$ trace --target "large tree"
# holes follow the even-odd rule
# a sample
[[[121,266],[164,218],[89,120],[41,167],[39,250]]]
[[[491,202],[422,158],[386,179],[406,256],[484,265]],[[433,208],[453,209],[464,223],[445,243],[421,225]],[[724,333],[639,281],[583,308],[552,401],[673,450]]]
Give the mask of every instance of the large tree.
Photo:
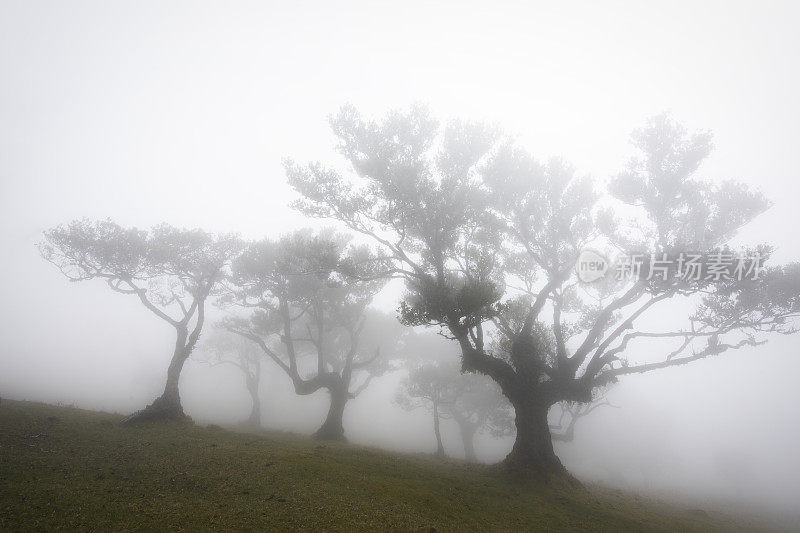
[[[709,133],[689,134],[666,116],[656,117],[632,136],[639,154],[610,184],[606,195],[598,193],[594,180],[576,175],[573,168],[559,159],[542,163],[493,128],[479,123],[454,121],[441,128],[422,106],[390,114],[380,122],[363,119],[353,107],[345,107],[330,121],[340,150],[355,174],[348,176],[317,163],[304,166],[287,162],[288,181],[302,195],[296,206],[310,216],[334,218],[380,244],[395,263],[395,274],[405,277],[409,291],[402,304],[402,319],[409,324],[439,325],[460,345],[463,370],[484,373],[497,382],[515,409],[516,441],[504,464],[509,470],[535,478],[572,480],[553,451],[547,411],[560,402],[591,403],[598,391],[622,376],[680,365],[764,341],[758,334],[795,332],[790,320],[800,312],[800,266],[768,267],[757,276],[726,280],[707,268],[699,280],[646,266],[617,281],[612,269],[592,284],[576,280],[575,263],[587,247],[615,250],[631,258],[635,252],[654,259],[684,251],[728,257],[727,243],[739,229],[769,206],[762,196],[737,183],[699,180],[694,174],[712,147]],[[652,331],[644,328],[647,316],[664,316],[665,303],[677,299],[696,310],[683,312],[682,324]],[[647,357],[630,360],[631,348],[645,340],[656,341],[643,350]],[[751,250],[767,260],[770,248],[763,246]],[[673,339],[679,344],[667,350],[659,340]],[[752,271],[756,261],[745,260],[743,271]],[[634,221],[618,222],[621,213],[628,214]],[[666,308],[679,318],[675,305]]]
[[[164,391],[151,405],[127,418],[128,422],[158,419],[185,419],[180,399],[179,380],[182,367],[197,343],[204,325],[206,301],[224,276],[227,266],[240,249],[239,239],[232,235],[214,235],[198,229],[187,230],[161,224],[148,231],[122,227],[110,220],[95,221],[77,220],[66,225],[53,228],[44,232],[44,241],[38,245],[42,257],[56,266],[72,282],[101,279],[115,292],[137,297],[144,307],[175,330],[176,338]]]
[[[349,245],[347,237],[327,231],[313,233],[307,230],[301,230],[276,241],[267,240],[251,243],[233,265],[230,281],[231,301],[250,311],[248,316],[227,321],[227,329],[256,343],[266,355],[289,376],[298,395],[307,395],[326,389],[330,398],[329,410],[325,421],[316,433],[316,437],[332,440],[344,440],[343,417],[346,403],[366,388],[372,378],[385,370],[387,361],[379,357],[379,346],[364,347],[360,342],[367,307],[376,292],[384,285],[385,261],[371,253],[367,247]]]

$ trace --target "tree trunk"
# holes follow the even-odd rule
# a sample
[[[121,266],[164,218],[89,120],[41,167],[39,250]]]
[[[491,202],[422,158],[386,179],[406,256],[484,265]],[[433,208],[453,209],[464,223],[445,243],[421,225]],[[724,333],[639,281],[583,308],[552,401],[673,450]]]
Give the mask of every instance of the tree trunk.
[[[469,336],[469,332],[456,321],[447,325],[459,342],[462,352],[462,366],[464,370],[475,370],[492,378],[500,387],[503,393],[515,409],[516,438],[512,450],[499,466],[513,476],[542,483],[563,482],[573,486],[582,486],[564,467],[554,452],[551,434],[547,419],[549,408],[559,400],[551,385],[546,393],[541,386],[541,371],[531,358],[537,355],[530,350],[529,342],[519,343],[520,338],[514,339],[511,356],[514,366],[496,357],[487,356],[482,347],[474,348]],[[546,299],[540,298],[530,310],[529,317],[534,319]],[[530,322],[526,318],[526,323],[519,335],[529,335]]]
[[[436,439],[437,445],[436,455],[440,457],[444,457],[445,455],[440,430],[440,420],[438,408],[438,402],[434,401],[433,404],[434,431]]]
[[[186,348],[187,331],[179,331],[173,356],[168,369],[166,385],[163,393],[147,407],[131,415],[123,420],[124,424],[165,420],[184,421],[188,419],[182,408],[179,392],[179,382],[181,370],[190,353]]]
[[[580,485],[578,481],[570,475],[554,452],[547,416],[549,408],[548,404],[537,399],[533,393],[528,391],[525,398],[512,402],[515,409],[516,438],[511,452],[501,464],[508,471],[522,477],[547,483],[555,481],[565,481],[572,485]]]
[[[468,422],[469,421],[458,421],[459,429],[465,453],[465,460],[471,462],[477,462],[474,447],[474,439],[477,429],[476,427]]]
[[[315,434],[316,438],[324,440],[345,441],[343,425],[343,414],[348,398],[347,390],[343,387],[329,388],[330,398],[330,404],[328,413],[325,421]]]
[[[247,382],[248,390],[250,394],[252,403],[252,407],[250,415],[246,423],[246,425],[252,428],[259,428],[261,425],[261,403],[259,395],[259,380],[257,376],[247,376]]]

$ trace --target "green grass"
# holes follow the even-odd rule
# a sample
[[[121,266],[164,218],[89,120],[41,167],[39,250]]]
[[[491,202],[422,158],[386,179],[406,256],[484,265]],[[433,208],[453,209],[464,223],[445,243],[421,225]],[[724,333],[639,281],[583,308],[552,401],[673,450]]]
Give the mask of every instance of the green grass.
[[[303,437],[271,433],[255,435],[190,425],[154,424],[135,427],[119,426],[119,416],[76,409],[4,400],[0,404],[0,530],[190,530],[406,530],[443,531],[484,530],[731,531],[746,527],[724,517],[653,503],[612,491],[595,488],[571,491],[521,485],[506,479],[489,468],[436,460],[428,456],[400,455],[347,444],[325,444]]]

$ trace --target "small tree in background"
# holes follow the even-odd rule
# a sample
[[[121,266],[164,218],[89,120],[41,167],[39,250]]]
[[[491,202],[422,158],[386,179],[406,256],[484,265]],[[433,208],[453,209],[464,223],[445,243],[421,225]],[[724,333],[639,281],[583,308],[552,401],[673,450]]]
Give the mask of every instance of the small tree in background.
[[[453,375],[444,363],[427,363],[411,369],[407,378],[402,381],[395,397],[395,401],[399,406],[408,411],[423,408],[431,412],[433,419],[433,428],[436,441],[436,455],[444,458],[445,452],[441,436],[440,421],[446,415],[442,412],[443,404],[451,400],[451,388],[453,384]]]
[[[330,395],[330,407],[324,423],[315,434],[319,439],[344,440],[343,415],[347,401],[355,397],[368,386],[373,377],[385,372],[388,362],[380,358],[379,346],[364,347],[360,343],[367,307],[375,294],[385,283],[385,262],[364,247],[349,246],[347,237],[330,232],[298,231],[277,241],[266,240],[250,244],[234,263],[230,283],[230,300],[251,312],[245,319],[229,321],[226,326],[231,331],[257,344],[265,354],[289,376],[297,394],[306,395],[325,389]],[[356,375],[358,384],[352,388]]]
[[[453,365],[451,369],[455,377],[451,400],[444,404],[444,410],[457,424],[465,453],[465,460],[473,462],[477,461],[474,445],[474,439],[478,433],[488,433],[495,437],[501,437],[513,435],[514,430],[512,406],[502,393],[501,389],[490,379],[483,375],[475,373],[461,373],[459,366]]]
[[[474,449],[474,437],[480,432],[488,432],[497,437],[513,434],[513,415],[511,407],[500,390],[490,379],[474,373],[462,374],[458,365],[454,363],[440,360],[435,362],[426,362],[413,367],[409,370],[408,375],[401,383],[395,397],[395,402],[407,411],[422,408],[432,413],[434,432],[437,444],[436,454],[441,456],[445,455],[441,434],[440,423],[441,419],[451,419],[457,424],[465,453],[465,459],[473,462],[477,460]]]
[[[261,399],[259,393],[261,378],[261,361],[263,354],[256,344],[224,329],[226,323],[224,321],[220,327],[214,329],[212,335],[200,343],[195,352],[195,360],[210,366],[231,365],[241,370],[245,378],[245,384],[252,403],[251,411],[245,423],[247,427],[256,428],[261,427]]]
[[[573,442],[575,427],[578,421],[585,417],[598,408],[606,406],[617,408],[602,396],[592,403],[585,404],[574,402],[562,402],[558,404],[557,419],[556,423],[550,425],[552,440],[566,443]]]
[[[65,226],[59,226],[44,232],[44,241],[38,245],[42,257],[56,266],[72,282],[101,279],[115,292],[137,297],[146,309],[175,329],[176,337],[172,358],[168,367],[166,384],[162,395],[146,408],[127,418],[127,422],[161,419],[185,419],[179,393],[179,379],[183,365],[194,349],[204,326],[206,301],[225,274],[226,269],[241,247],[237,237],[230,235],[214,235],[198,229],[186,230],[162,224],[148,231],[122,227],[109,220],[98,221],[76,220]]]

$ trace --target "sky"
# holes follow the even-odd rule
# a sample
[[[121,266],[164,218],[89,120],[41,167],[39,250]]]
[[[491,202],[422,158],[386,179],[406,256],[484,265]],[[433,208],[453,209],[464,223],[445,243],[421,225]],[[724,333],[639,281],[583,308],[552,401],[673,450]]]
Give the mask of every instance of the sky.
[[[48,400],[128,412],[144,404],[161,389],[172,333],[134,302],[95,283],[68,284],[34,249],[44,229],[78,218],[112,218],[122,224],[145,227],[165,221],[178,226],[237,232],[248,238],[274,236],[309,223],[288,206],[295,196],[286,184],[281,161],[337,160],[326,118],[347,102],[372,117],[422,101],[443,121],[457,117],[494,121],[540,158],[562,156],[600,184],[622,169],[631,152],[628,136],[650,116],[666,111],[692,129],[713,130],[715,150],[697,174],[702,177],[740,180],[760,189],[775,205],[739,235],[740,243],[772,242],[779,262],[799,261],[797,148],[800,143],[800,34],[796,30],[800,6],[789,2],[497,2],[53,2],[0,0],[0,343],[0,396]],[[770,493],[770,501],[800,496],[799,463],[792,455],[800,426],[796,412],[797,337],[776,339],[767,347],[622,384],[616,393],[621,408],[601,415],[585,441],[599,450],[602,427],[620,427],[633,446],[650,432],[642,402],[675,421],[678,454],[688,458],[698,446],[710,454],[724,443],[751,442],[765,472],[774,472],[780,496]],[[246,396],[225,400],[205,395],[209,369],[189,367],[183,394],[189,407],[212,418],[246,406]],[[374,443],[389,446],[399,438],[389,423]],[[375,305],[391,312],[398,292],[387,291]],[[289,429],[303,430],[314,421],[293,422],[275,415]],[[423,420],[404,418],[407,424],[425,428]],[[503,451],[485,448],[487,461]],[[370,417],[363,403],[352,408]]]

